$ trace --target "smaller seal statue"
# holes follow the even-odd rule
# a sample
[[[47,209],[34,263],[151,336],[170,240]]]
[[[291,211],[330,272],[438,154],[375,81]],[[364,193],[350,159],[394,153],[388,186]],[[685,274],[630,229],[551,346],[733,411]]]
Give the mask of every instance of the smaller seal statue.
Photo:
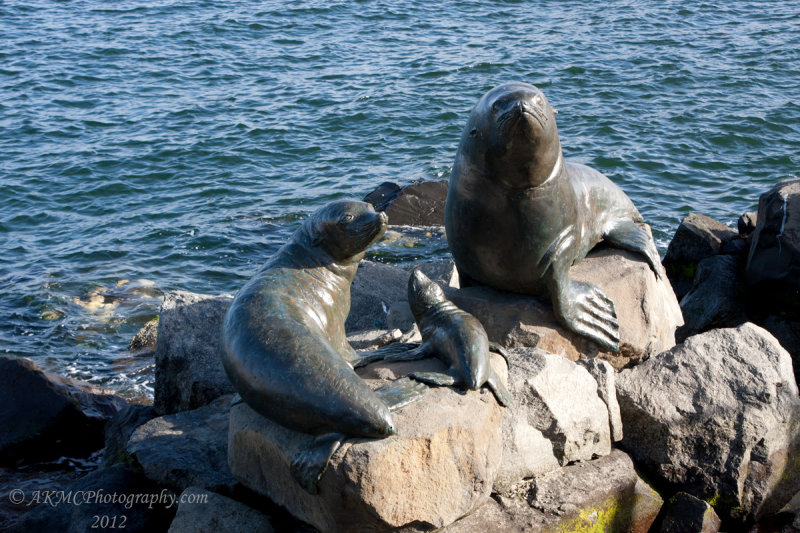
[[[450,248],[464,286],[481,284],[512,292],[550,298],[556,318],[566,328],[595,341],[606,350],[619,351],[619,327],[613,302],[595,285],[568,279],[568,270],[602,240],[614,246],[641,254],[659,279],[664,275],[656,247],[648,231],[639,225],[644,220],[625,193],[600,172],[583,165],[564,161],[555,120],[555,112],[541,91],[528,83],[514,82],[495,87],[483,96],[473,110],[463,131],[451,175],[445,209],[445,226]]]
[[[383,235],[387,226],[387,215],[375,212],[370,204],[357,201],[336,201],[317,210],[237,294],[223,321],[221,340],[223,367],[241,398],[259,414],[287,428],[316,436],[292,460],[291,473],[306,491],[316,494],[318,481],[327,467],[330,457],[346,437],[383,438],[395,433],[387,397],[395,404],[407,403],[409,391],[390,390],[384,395],[372,391],[352,369],[359,357],[346,340],[344,325],[350,306],[350,286],[365,250]]]
[[[416,268],[410,277],[408,287],[408,299],[412,314],[420,330],[423,341],[421,345],[405,352],[386,355],[387,361],[412,360],[434,356],[449,366],[446,372],[413,372],[408,375],[419,381],[438,386],[462,386],[476,391],[486,384],[503,407],[512,404],[512,396],[492,368],[490,362],[490,349],[506,357],[505,351],[497,345],[490,342],[482,325],[474,316],[462,310],[446,299],[442,289]],[[413,345],[398,343],[400,349]]]

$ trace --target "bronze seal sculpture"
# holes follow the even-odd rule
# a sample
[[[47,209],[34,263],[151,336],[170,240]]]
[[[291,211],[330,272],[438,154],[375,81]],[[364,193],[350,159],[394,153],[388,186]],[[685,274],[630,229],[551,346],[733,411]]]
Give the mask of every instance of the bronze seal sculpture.
[[[643,223],[641,215],[624,192],[601,173],[587,166],[564,161],[555,120],[555,112],[541,91],[527,83],[515,82],[495,87],[483,96],[473,110],[462,134],[450,180],[445,212],[445,226],[450,248],[464,285],[481,284],[508,291],[550,298],[556,318],[568,329],[595,341],[606,350],[619,351],[619,327],[613,302],[595,285],[568,279],[569,266],[582,259],[601,239],[616,247],[642,254],[658,278],[664,276],[659,256],[651,235],[637,223]]]
[[[511,405],[512,397],[490,365],[490,349],[506,356],[502,348],[490,342],[482,325],[474,316],[460,309],[446,298],[442,289],[416,268],[410,277],[408,287],[408,300],[412,313],[421,333],[423,341],[420,346],[402,355],[386,356],[386,360],[413,360],[433,355],[449,366],[445,373],[425,372],[413,372],[408,375],[419,381],[440,386],[464,386],[471,390],[477,390],[486,384],[502,406]]]
[[[353,366],[360,358],[346,340],[344,325],[350,306],[350,285],[366,249],[383,235],[388,224],[385,213],[376,213],[370,204],[357,201],[335,201],[316,211],[237,294],[223,321],[222,339],[222,362],[227,374],[244,401],[258,413],[287,428],[314,435],[314,439],[292,460],[291,473],[308,492],[315,493],[317,482],[327,466],[330,456],[346,437],[383,438],[395,433],[389,406],[354,373]]]

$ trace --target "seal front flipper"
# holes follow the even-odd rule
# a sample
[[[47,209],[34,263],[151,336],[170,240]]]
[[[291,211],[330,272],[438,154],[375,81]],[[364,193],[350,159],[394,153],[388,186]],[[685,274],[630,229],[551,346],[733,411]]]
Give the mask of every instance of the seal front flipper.
[[[499,404],[505,407],[512,405],[513,399],[511,394],[499,378],[496,373],[492,370],[486,382]]]
[[[397,380],[374,391],[377,396],[384,402],[391,411],[397,410],[421,399],[427,391],[427,387],[423,383],[419,383],[408,378],[404,377]]]
[[[618,222],[612,229],[603,235],[603,239],[613,246],[640,254],[644,256],[658,279],[665,279],[663,267],[658,252],[651,236],[646,230],[634,222],[629,220],[624,220]]]
[[[415,348],[405,351],[406,352],[400,351],[390,354],[385,357],[385,361],[412,361],[422,359],[434,354],[429,345],[423,343],[420,345],[407,344],[407,346],[416,346]]]
[[[555,316],[566,328],[599,344],[602,348],[615,352],[619,352],[619,326],[613,302],[594,284],[570,280],[564,280],[561,284],[553,283],[551,294]]]
[[[341,444],[345,436],[338,433],[328,433],[312,438],[302,446],[292,459],[290,470],[292,476],[304,490],[310,494],[318,494],[318,483],[328,466],[331,457]]]
[[[418,381],[438,386],[453,386],[459,383],[456,373],[452,369],[445,372],[413,372],[408,375]]]

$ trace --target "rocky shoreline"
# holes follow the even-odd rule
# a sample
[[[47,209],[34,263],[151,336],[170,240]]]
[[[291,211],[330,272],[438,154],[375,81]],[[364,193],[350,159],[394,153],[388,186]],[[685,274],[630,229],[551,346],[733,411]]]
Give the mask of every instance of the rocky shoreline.
[[[234,391],[219,362],[219,327],[232,295],[201,295],[179,291],[166,295],[157,324],[149,324],[131,345],[141,353],[152,349],[157,366],[154,405],[130,405],[109,391],[47,375],[26,359],[0,358],[0,461],[4,476],[0,529],[12,531],[83,531],[124,519],[127,531],[503,531],[800,531],[800,400],[797,383],[800,366],[800,178],[781,182],[760,197],[758,213],[744,213],[736,230],[695,212],[682,220],[663,260],[670,281],[658,280],[636,255],[600,246],[571,270],[572,277],[597,284],[615,301],[621,327],[621,353],[611,354],[558,326],[545,302],[479,287],[460,288],[452,260],[422,262],[419,268],[444,288],[449,299],[481,320],[491,340],[509,349],[508,363],[498,356],[493,364],[515,398],[514,406],[501,408],[488,391],[431,388],[422,401],[398,412],[398,435],[381,441],[351,441],[334,455],[317,497],[299,490],[288,476],[287,458],[303,437],[268,421],[242,404],[231,406]],[[405,298],[409,268],[363,261],[351,288],[352,304],[346,327],[352,345],[359,350],[419,338]],[[446,181],[408,185],[384,184],[365,197],[399,226],[441,226]],[[51,501],[26,489],[18,504],[15,482],[49,478],[35,466],[67,456],[86,457],[103,449],[101,466],[80,479],[50,477]],[[401,363],[377,362],[358,372],[373,387],[439,363],[426,360]],[[110,495],[151,495],[147,498],[104,501]],[[75,505],[77,494],[94,494],[95,500]]]

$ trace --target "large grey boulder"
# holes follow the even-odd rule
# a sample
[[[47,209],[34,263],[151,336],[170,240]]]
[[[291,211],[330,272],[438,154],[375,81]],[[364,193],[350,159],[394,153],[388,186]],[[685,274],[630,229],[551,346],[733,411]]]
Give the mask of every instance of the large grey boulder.
[[[223,317],[234,297],[227,295],[214,296],[180,291],[174,291],[166,295],[160,311],[155,358],[154,409],[161,415],[194,409],[205,405],[219,396],[235,392],[224,370],[220,357],[220,330]]]
[[[242,484],[276,502],[298,518],[326,532],[349,531],[385,531],[403,527],[440,528],[473,511],[489,499],[493,482],[500,465],[503,409],[487,389],[466,392],[447,387],[430,388],[420,400],[392,413],[397,435],[382,439],[349,439],[336,451],[319,483],[319,495],[308,494],[291,477],[289,467],[292,457],[310,436],[289,430],[257,414],[245,404],[235,405],[230,412],[229,457],[230,470]],[[359,370],[369,386],[377,388],[414,370],[441,371],[444,367],[437,359],[426,359],[421,361],[398,363],[379,362]],[[505,380],[506,369],[501,357],[495,356],[492,363]]]
[[[105,422],[128,404],[110,390],[56,376],[45,372],[30,360],[16,357],[0,357],[0,464],[12,465],[23,462],[34,462],[58,459],[60,457],[83,457],[103,447]]]
[[[182,492],[179,499],[180,503],[176,515],[169,528],[169,533],[272,533],[274,530],[268,516],[244,504],[221,495],[198,487],[189,487]]]
[[[719,254],[724,245],[738,236],[738,232],[703,214],[691,212],[682,220],[669,245],[663,263],[678,298],[682,298],[690,288],[698,263],[704,258]]]
[[[447,533],[507,533],[588,531],[610,533],[626,532],[646,533],[657,517],[663,501],[657,493],[638,477],[630,457],[617,449],[609,455],[592,461],[564,467],[530,481],[524,491],[516,497],[501,496],[491,500],[475,512],[442,530]]]
[[[666,505],[661,525],[659,529],[660,533],[717,533],[721,526],[721,521],[713,508],[706,502],[684,492],[679,492],[671,498]]]
[[[600,246],[588,254],[586,258],[570,269],[570,278],[597,284],[614,302],[620,326],[620,352],[616,354],[601,350],[595,343],[564,328],[555,321],[550,304],[542,299],[499,291],[486,287],[469,287],[450,293],[449,297],[454,303],[480,320],[491,340],[507,347],[536,347],[550,353],[561,354],[572,360],[584,357],[597,357],[608,360],[617,370],[674,346],[674,330],[683,323],[680,307],[668,281],[658,280],[642,257],[632,253]]]
[[[151,405],[142,405],[132,404],[125,407],[105,424],[105,443],[103,455],[103,463],[106,467],[120,462],[127,463],[132,460],[126,449],[129,440],[134,430],[155,417],[155,413]]]
[[[623,439],[623,429],[620,411],[616,393],[616,386],[615,371],[607,361],[591,358],[589,359],[581,359],[577,363],[587,369],[597,383],[597,393],[608,409],[609,424],[612,442],[617,442]]]
[[[735,329],[720,329],[690,337],[685,343],[617,375],[617,390],[625,432],[622,443],[640,466],[677,488],[712,503],[718,512],[743,522],[752,521],[775,512],[800,488],[800,401],[789,355],[767,331],[749,322]]]
[[[549,354],[536,349],[522,348],[509,351],[509,388],[515,403],[506,409],[503,418],[503,460],[495,482],[495,490],[502,493],[515,490],[515,486],[523,479],[549,472],[574,461],[587,461],[610,453],[611,446],[608,409],[598,394],[596,381],[586,369],[558,355]]]
[[[195,410],[172,414],[150,420],[134,430],[127,444],[127,451],[142,468],[145,474],[157,483],[180,491],[190,486],[197,486],[217,492],[232,494],[237,483],[230,472],[227,462],[227,440],[230,407],[232,395],[225,395],[207,405]]]
[[[756,227],[750,238],[751,242],[746,269],[746,281],[750,288],[751,294],[755,294],[769,307],[781,306],[796,311],[800,311],[800,177],[782,181],[760,197]]]
[[[680,303],[685,323],[675,334],[679,342],[691,335],[715,328],[736,326],[747,321],[744,302],[741,293],[740,261],[738,257],[730,255],[716,255],[701,260],[698,264],[692,288],[683,298]]]

